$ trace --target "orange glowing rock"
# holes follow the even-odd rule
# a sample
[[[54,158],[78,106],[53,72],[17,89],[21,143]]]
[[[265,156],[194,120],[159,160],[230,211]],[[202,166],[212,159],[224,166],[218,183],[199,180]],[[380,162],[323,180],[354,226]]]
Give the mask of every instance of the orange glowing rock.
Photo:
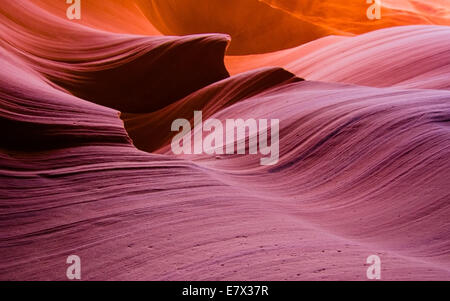
[[[404,25],[419,24],[427,24],[450,25],[450,12],[447,0],[416,0],[412,1],[406,0],[342,0],[338,1],[332,0],[323,0],[319,1],[311,0],[259,0],[274,8],[281,10],[298,18],[311,23],[328,27],[330,31],[335,30],[342,31],[347,33],[360,34],[382,28]],[[368,10],[372,9],[377,4],[380,8],[381,15],[379,19],[370,20]]]
[[[228,54],[248,54],[269,52],[296,46],[332,33],[337,34],[338,32],[332,31],[319,24],[314,24],[299,19],[282,11],[272,8],[268,5],[256,0],[229,0],[225,1],[219,0],[135,0],[143,12],[147,16],[154,26],[164,34],[173,35],[184,35],[198,33],[226,33],[232,36],[232,41],[228,50]]]
[[[82,8],[82,18],[76,22],[95,28],[117,33],[127,33],[151,35],[158,35],[160,34],[146,18],[133,1],[125,0],[110,0],[106,1],[90,0],[82,0],[81,4]],[[66,1],[44,0],[30,0],[34,3],[55,15],[66,18],[66,11],[69,6]]]
[[[255,54],[276,51],[297,46],[324,36],[333,35],[350,35],[359,34],[382,28],[402,25],[421,24],[450,25],[449,10],[443,0],[424,1],[388,0],[381,1],[381,18],[372,20],[368,18],[367,10],[376,2],[368,3],[364,0],[345,0],[341,1],[329,0],[320,1],[304,0],[202,0],[136,0],[136,2],[154,26],[164,34],[171,35],[184,35],[198,33],[226,33],[232,36],[232,41],[227,53],[232,55]]]

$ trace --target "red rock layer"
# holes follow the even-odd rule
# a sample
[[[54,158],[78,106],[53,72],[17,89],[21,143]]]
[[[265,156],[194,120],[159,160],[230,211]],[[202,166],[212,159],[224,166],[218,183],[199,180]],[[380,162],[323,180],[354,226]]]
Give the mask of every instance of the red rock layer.
[[[448,27],[433,26],[401,27],[377,31],[356,37],[295,49],[285,57],[272,55],[290,71],[275,67],[253,70],[230,77],[223,66],[223,54],[228,41],[227,36],[216,34],[181,37],[150,37],[109,33],[66,21],[26,1],[0,3],[0,123],[3,127],[0,137],[0,280],[66,280],[67,255],[77,254],[82,260],[82,280],[366,280],[366,258],[373,254],[381,256],[383,280],[450,280],[450,200],[448,191],[450,175],[450,115]],[[171,120],[190,117],[196,108],[221,121],[232,118],[280,119],[280,161],[274,166],[260,166],[260,156],[175,155],[169,150]],[[242,69],[267,64],[256,59]],[[124,126],[117,109],[123,110]],[[306,77],[305,82],[289,71]]]

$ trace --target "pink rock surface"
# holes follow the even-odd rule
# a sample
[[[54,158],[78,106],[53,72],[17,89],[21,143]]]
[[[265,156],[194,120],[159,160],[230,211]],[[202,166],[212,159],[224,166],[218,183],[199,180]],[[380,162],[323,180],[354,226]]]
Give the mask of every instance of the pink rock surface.
[[[450,83],[448,27],[420,26],[390,28],[310,48],[305,56],[298,56],[299,47],[283,59],[286,69],[268,68],[252,70],[229,77],[223,61],[228,37],[220,34],[198,35],[182,37],[151,37],[112,33],[65,21],[28,2],[20,1],[0,3],[0,120],[3,130],[0,137],[0,280],[66,280],[67,255],[76,254],[82,259],[82,280],[366,280],[367,256],[374,254],[382,259],[382,280],[450,280],[450,198],[448,189],[450,176]],[[231,118],[280,119],[280,160],[276,166],[260,166],[258,156],[173,155],[169,147],[171,135],[170,122],[177,118],[192,118],[193,110],[202,110],[205,116],[225,120]],[[267,65],[252,59],[240,71]]]

